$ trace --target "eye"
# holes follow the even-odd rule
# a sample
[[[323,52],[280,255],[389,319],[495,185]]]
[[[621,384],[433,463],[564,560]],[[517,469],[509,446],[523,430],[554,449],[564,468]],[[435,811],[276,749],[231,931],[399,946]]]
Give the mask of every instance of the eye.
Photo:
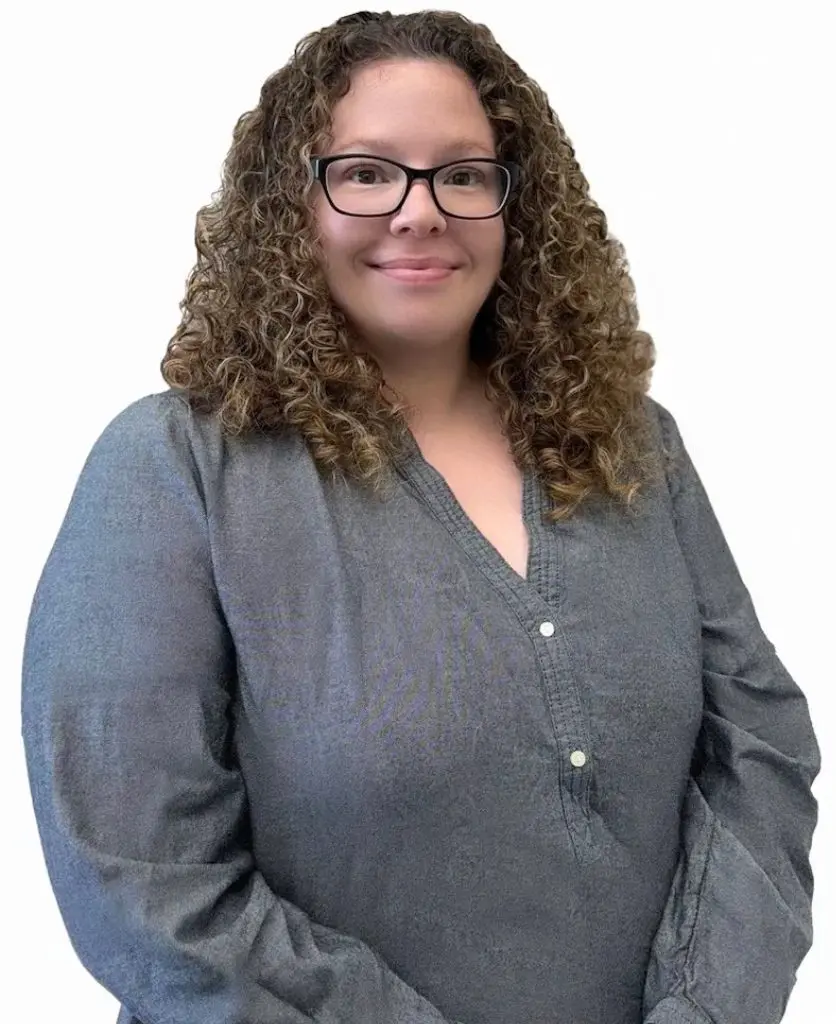
[[[447,169],[444,176],[444,185],[451,185],[465,187],[482,186],[485,182],[485,175],[483,171],[473,166],[459,165],[458,166]]]
[[[372,163],[364,163],[360,164],[353,164],[342,169],[342,178],[357,184],[366,185],[376,184],[378,180],[384,181],[389,180],[387,170],[383,165]],[[358,178],[357,175],[366,175],[366,178]],[[375,176],[380,176],[376,181]]]
[[[374,184],[375,175],[379,173],[379,168],[360,167],[351,170],[348,174],[349,179],[361,184]],[[367,178],[358,177],[366,174]]]

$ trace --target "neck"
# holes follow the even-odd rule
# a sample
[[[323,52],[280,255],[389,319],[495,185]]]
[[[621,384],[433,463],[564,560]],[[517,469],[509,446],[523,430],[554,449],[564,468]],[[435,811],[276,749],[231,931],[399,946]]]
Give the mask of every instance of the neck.
[[[486,402],[484,391],[484,372],[467,357],[453,364],[427,360],[418,363],[411,353],[409,364],[392,364],[391,360],[380,364],[388,388],[394,389],[407,405],[405,416],[410,426],[424,431],[443,429],[469,420]]]

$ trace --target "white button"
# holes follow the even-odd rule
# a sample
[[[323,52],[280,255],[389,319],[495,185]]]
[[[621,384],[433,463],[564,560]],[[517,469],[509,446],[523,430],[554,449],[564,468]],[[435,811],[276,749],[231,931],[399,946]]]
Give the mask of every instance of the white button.
[[[584,766],[586,762],[586,756],[583,751],[577,750],[570,754],[570,760],[573,766],[578,767]]]
[[[549,637],[553,635],[555,631],[555,628],[553,623],[549,621],[546,621],[540,624],[539,630],[542,635],[546,637]]]

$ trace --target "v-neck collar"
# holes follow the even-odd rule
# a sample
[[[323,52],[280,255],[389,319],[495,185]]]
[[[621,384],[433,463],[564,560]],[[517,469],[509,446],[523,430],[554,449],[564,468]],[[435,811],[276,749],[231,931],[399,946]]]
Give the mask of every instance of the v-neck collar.
[[[514,605],[522,604],[530,607],[533,599],[538,605],[544,598],[547,602],[557,591],[557,567],[554,549],[545,535],[552,527],[542,518],[548,506],[545,492],[534,469],[523,469],[522,514],[529,536],[529,547],[526,578],[521,577],[479,530],[464,510],[441,473],[426,460],[413,434],[408,431],[406,456],[398,463],[399,473],[442,523],[472,561]]]

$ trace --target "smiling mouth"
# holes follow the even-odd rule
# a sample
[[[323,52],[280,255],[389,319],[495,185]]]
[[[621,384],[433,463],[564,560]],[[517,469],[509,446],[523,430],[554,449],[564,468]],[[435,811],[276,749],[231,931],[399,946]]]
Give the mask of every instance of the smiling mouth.
[[[426,283],[440,281],[450,277],[456,268],[452,267],[430,267],[426,268],[381,266],[371,265],[373,269],[394,280],[407,282]]]

